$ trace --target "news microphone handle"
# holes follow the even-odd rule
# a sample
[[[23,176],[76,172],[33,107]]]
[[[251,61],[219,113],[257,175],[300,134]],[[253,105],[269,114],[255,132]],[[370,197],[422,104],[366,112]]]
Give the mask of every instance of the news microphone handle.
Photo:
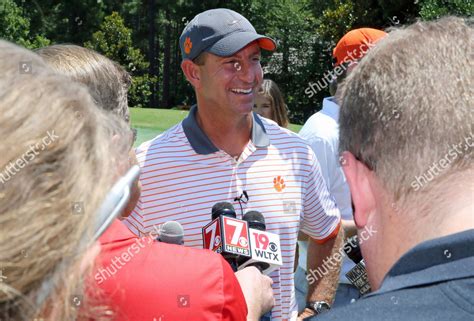
[[[251,257],[251,251],[250,246],[248,224],[247,222],[236,218],[234,207],[229,202],[218,202],[212,208],[212,221],[202,228],[203,244],[203,248],[208,249],[214,252],[221,254],[230,265],[235,272],[238,267],[238,258],[242,256]]]
[[[343,248],[346,254],[356,265],[349,271],[345,275],[352,285],[358,288],[361,295],[364,295],[372,290],[371,289],[365,265],[360,248],[360,245],[357,236],[354,236],[347,241]]]

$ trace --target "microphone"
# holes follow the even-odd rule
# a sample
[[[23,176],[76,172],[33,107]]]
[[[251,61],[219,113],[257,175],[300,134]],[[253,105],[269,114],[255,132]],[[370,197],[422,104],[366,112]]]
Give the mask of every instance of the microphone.
[[[211,210],[211,214],[212,220],[213,220],[220,216],[227,216],[236,218],[236,215],[235,210],[232,204],[228,202],[218,202],[213,206]]]
[[[212,221],[202,228],[203,242],[203,248],[221,254],[224,258],[231,266],[235,272],[237,269],[237,260],[238,256],[251,257],[249,239],[248,223],[242,220],[237,219],[236,216],[234,207],[229,202],[219,202],[212,207],[211,214]]]
[[[247,222],[249,226],[251,253],[251,258],[245,258],[243,257],[239,258],[239,270],[249,266],[255,266],[264,274],[268,275],[282,265],[280,239],[278,234],[266,232],[266,226],[264,217],[259,211],[249,211],[243,216],[243,220]]]
[[[343,249],[346,254],[356,265],[349,271],[345,275],[348,280],[356,287],[358,288],[361,295],[363,295],[371,291],[370,284],[368,278],[364,260],[361,253],[359,241],[357,236],[353,236],[345,243]]]
[[[183,245],[184,243],[183,238],[184,234],[184,230],[182,226],[179,222],[173,221],[168,221],[160,226],[158,234],[157,241],[170,244]]]

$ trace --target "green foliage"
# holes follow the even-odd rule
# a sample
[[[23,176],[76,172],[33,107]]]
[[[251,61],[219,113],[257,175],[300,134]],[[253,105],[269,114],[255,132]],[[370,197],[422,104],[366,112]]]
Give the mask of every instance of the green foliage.
[[[132,72],[136,70],[144,69],[148,67],[148,62],[146,62],[144,57],[141,53],[139,49],[134,48],[131,35],[131,30],[125,26],[123,18],[116,12],[113,12],[112,14],[104,18],[104,22],[100,25],[99,30],[92,35],[92,40],[85,43],[85,46],[95,50],[118,62]]]
[[[95,50],[103,54],[107,57],[121,64],[132,76],[132,85],[129,92],[129,104],[132,106],[142,107],[147,105],[151,94],[151,90],[153,83],[157,81],[155,77],[150,77],[146,72],[146,68],[148,68],[149,64],[139,49],[133,46],[131,30],[125,26],[123,18],[117,12],[113,12],[112,14],[104,18],[104,22],[100,25],[99,30],[92,35],[92,40],[85,43],[85,47]]]
[[[10,41],[31,49],[41,47],[49,44],[50,42],[48,39],[41,35],[31,35],[30,30],[30,22],[28,18],[23,15],[22,10],[13,0],[2,0],[0,3],[0,38]]]
[[[150,102],[150,97],[152,93],[152,87],[155,82],[156,84],[158,80],[157,77],[152,77],[147,73],[140,76],[133,76],[132,85],[129,91],[129,105],[135,107],[148,107]]]
[[[420,0],[420,17],[425,20],[431,20],[439,18],[446,15],[468,16],[472,16],[474,13],[474,5],[472,0],[452,0],[448,1],[444,0]]]
[[[355,20],[353,13],[354,9],[354,3],[349,0],[336,0],[333,5],[324,10],[322,14],[318,28],[318,32],[323,36],[323,39],[331,41],[333,43],[337,43],[338,39],[343,35],[349,30],[350,30]]]
[[[271,36],[278,42],[277,52],[273,54],[263,52],[262,64],[266,77],[276,81],[284,93],[290,112],[290,118],[293,123],[303,123],[311,114],[320,109],[323,98],[329,95],[328,88],[323,88],[310,96],[307,91],[310,83],[322,82],[332,70],[332,50],[340,38],[348,31],[355,28],[368,27],[383,29],[392,25],[410,23],[419,18],[430,20],[449,14],[471,16],[474,10],[472,0],[229,0],[180,0],[176,1],[158,0],[61,0],[0,0],[0,37],[30,48],[34,48],[49,45],[49,38],[55,43],[74,43],[94,49],[124,66],[133,78],[129,99],[130,106],[147,107],[190,105],[195,103],[194,91],[185,79],[180,69],[181,57],[177,40],[188,21],[204,10],[221,7],[232,9],[247,17],[259,33]]]

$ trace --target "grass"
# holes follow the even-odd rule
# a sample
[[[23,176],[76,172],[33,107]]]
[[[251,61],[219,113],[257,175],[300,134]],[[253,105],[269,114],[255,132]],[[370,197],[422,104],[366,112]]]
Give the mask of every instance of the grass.
[[[186,111],[166,109],[142,108],[130,108],[132,127],[137,128],[137,139],[135,146],[139,145],[143,142],[150,140],[171,127],[177,124],[187,116],[188,112]],[[289,129],[298,133],[302,126],[300,125],[290,124]]]

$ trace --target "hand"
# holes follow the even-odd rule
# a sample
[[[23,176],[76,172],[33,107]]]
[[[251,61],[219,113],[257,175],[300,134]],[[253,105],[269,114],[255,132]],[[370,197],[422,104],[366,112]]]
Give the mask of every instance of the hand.
[[[302,313],[298,316],[297,321],[303,321],[304,319],[315,315],[315,311],[312,310],[308,308],[305,308]]]
[[[248,312],[247,321],[257,321],[262,315],[271,310],[275,303],[272,287],[273,282],[271,278],[262,274],[256,267],[251,266],[236,272],[235,274],[242,290],[248,307]]]

